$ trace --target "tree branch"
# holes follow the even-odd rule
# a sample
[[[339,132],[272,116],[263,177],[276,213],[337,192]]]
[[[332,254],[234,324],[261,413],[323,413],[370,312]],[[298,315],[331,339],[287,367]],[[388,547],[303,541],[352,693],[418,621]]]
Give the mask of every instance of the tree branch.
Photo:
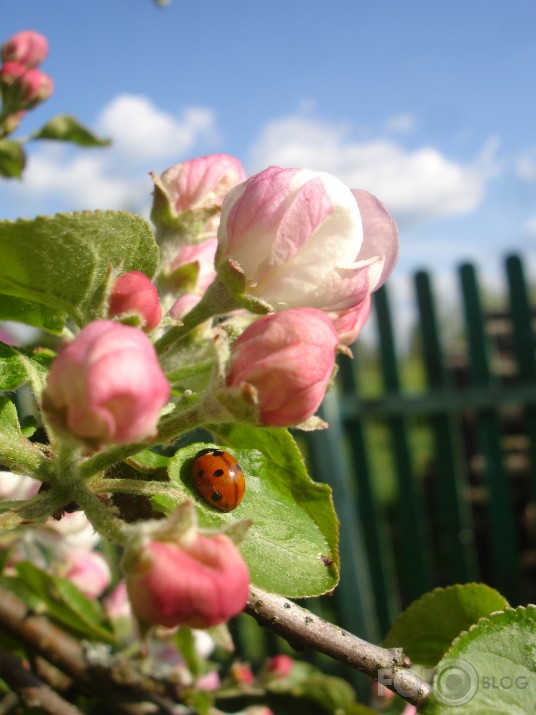
[[[20,658],[14,655],[0,646],[0,675],[18,694],[21,700],[30,708],[39,708],[50,715],[82,715],[80,710],[66,701],[38,678],[29,670],[25,668]]]
[[[172,715],[180,696],[174,685],[165,683],[143,675],[137,671],[134,663],[118,657],[104,655],[103,662],[97,666],[86,654],[80,642],[44,617],[33,614],[22,601],[8,591],[0,588],[0,625],[32,652],[44,658],[70,677],[79,691],[91,694],[97,693],[102,701],[113,707],[113,712],[129,715]],[[65,712],[56,708],[55,715]],[[169,692],[171,687],[175,688],[175,692]],[[70,715],[77,711],[73,710]]]
[[[375,680],[380,679],[381,683],[413,705],[418,705],[426,699],[431,692],[431,686],[410,669],[411,663],[408,657],[404,655],[401,648],[387,649],[371,644],[344,630],[320,618],[286,598],[266,592],[251,586],[249,599],[245,610],[258,621],[260,625],[267,627],[287,640],[297,650],[310,649],[323,653],[368,675]]]

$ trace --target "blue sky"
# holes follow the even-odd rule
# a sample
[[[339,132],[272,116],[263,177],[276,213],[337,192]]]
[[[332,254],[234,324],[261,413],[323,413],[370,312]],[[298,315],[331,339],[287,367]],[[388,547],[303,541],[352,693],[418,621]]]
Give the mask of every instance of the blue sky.
[[[199,3],[174,0],[164,9],[147,0],[17,0],[2,7],[2,40],[21,29],[35,29],[47,35],[52,50],[43,68],[55,79],[55,95],[29,116],[18,133],[27,133],[58,113],[72,113],[89,126],[114,140],[113,149],[73,150],[45,143],[33,145],[24,182],[0,183],[0,212],[6,218],[85,208],[126,208],[147,213],[151,188],[148,171],[161,171],[180,160],[212,152],[226,152],[238,156],[251,174],[272,163],[330,171],[354,188],[366,188],[383,200],[400,225],[401,259],[395,275],[400,287],[414,268],[433,268],[444,291],[450,291],[452,271],[461,260],[476,259],[491,286],[497,283],[503,254],[518,250],[528,259],[533,278],[536,271],[536,93],[533,86],[536,67],[536,3],[532,0],[493,2],[489,0],[375,0],[371,3],[357,0],[231,0]]]

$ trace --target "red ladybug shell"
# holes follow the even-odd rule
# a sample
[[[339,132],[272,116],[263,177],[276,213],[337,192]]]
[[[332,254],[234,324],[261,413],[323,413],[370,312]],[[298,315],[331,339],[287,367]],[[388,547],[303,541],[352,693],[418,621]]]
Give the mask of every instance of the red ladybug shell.
[[[236,508],[242,501],[245,490],[245,479],[241,468],[230,453],[217,449],[207,449],[198,453],[192,464],[193,478],[198,491],[207,502],[214,507],[224,512],[228,512]]]

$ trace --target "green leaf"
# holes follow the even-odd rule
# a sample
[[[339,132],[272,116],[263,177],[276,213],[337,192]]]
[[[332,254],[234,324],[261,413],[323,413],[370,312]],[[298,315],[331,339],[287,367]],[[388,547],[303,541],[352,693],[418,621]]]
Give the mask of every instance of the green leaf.
[[[0,222],[0,293],[45,305],[59,313],[69,314],[80,326],[98,316],[104,296],[104,290],[111,270],[120,273],[137,270],[152,277],[158,261],[158,249],[148,223],[141,217],[127,212],[95,211],[51,216],[13,222]]]
[[[11,391],[16,389],[26,382],[30,384],[34,392],[40,393],[44,386],[47,374],[47,364],[50,360],[49,356],[30,355],[26,351],[0,343],[0,390],[7,390]]]
[[[392,626],[383,644],[387,648],[402,647],[413,663],[428,667],[436,665],[456,637],[484,616],[488,616],[491,612],[503,610],[509,605],[503,596],[490,587],[483,584],[473,584],[456,585],[445,588],[438,588],[414,601],[399,617]]]
[[[3,138],[0,142],[0,176],[8,178],[21,178],[26,162],[26,156],[20,142]]]
[[[289,433],[282,429],[264,429],[237,426],[219,427],[221,438],[241,465],[246,477],[246,491],[242,503],[230,513],[220,512],[203,500],[196,490],[191,473],[191,465],[195,456],[201,449],[215,445],[198,443],[179,450],[170,463],[169,475],[175,484],[198,505],[200,526],[220,529],[235,520],[251,519],[253,524],[240,548],[250,570],[252,582],[263,589],[290,597],[312,597],[332,590],[338,582],[338,538],[337,521],[332,502],[330,489],[327,485],[314,483],[307,474],[301,454]],[[160,508],[172,509],[175,503],[168,497],[158,497],[153,499]]]
[[[345,713],[348,707],[355,703],[355,691],[349,683],[337,677],[326,675],[313,666],[303,662],[295,661],[291,672],[287,677],[268,680],[265,685],[268,692],[280,695],[288,694],[295,698],[305,699],[321,707],[326,713]]]
[[[54,309],[38,303],[17,297],[9,296],[4,294],[0,296],[0,320],[9,320],[40,328],[52,334],[60,334],[64,326],[67,319],[66,312]]]
[[[111,142],[107,139],[103,139],[99,138],[88,129],[81,124],[75,117],[68,115],[58,115],[51,120],[46,124],[42,128],[32,135],[32,139],[39,139],[56,140],[73,143],[80,146],[91,147],[99,147],[108,146]]]
[[[16,567],[19,580],[40,602],[40,607],[45,606],[48,614],[78,635],[91,640],[110,643],[115,643],[115,638],[112,628],[105,615],[99,602],[91,600],[82,594],[72,582],[64,578],[54,577],[29,562],[19,562]],[[31,607],[36,607],[34,602]]]
[[[174,635],[173,639],[176,646],[184,659],[189,670],[195,678],[201,676],[203,665],[203,660],[197,652],[195,640],[191,629],[186,626],[181,626]]]
[[[532,605],[495,613],[481,620],[458,638],[437,667],[433,683],[433,691],[419,711],[428,715],[521,715],[534,715],[536,684],[536,606]]]

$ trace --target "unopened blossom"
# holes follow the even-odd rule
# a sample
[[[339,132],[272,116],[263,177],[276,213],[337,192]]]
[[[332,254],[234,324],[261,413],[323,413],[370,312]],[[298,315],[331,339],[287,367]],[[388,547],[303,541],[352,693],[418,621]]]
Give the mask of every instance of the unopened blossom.
[[[180,272],[173,284],[179,288],[186,284],[190,291],[201,295],[215,279],[216,275],[214,260],[218,243],[216,238],[210,238],[198,244],[181,246],[175,258],[167,271],[171,274]]]
[[[347,310],[361,303],[369,292],[377,288],[384,275],[384,265],[391,262],[391,254],[397,251],[397,241],[382,245],[382,252],[370,255],[358,204],[350,189],[330,174],[302,169],[288,169],[272,166],[231,190],[223,202],[218,236],[217,269],[224,283],[230,267],[240,269],[246,278],[245,292],[268,303],[274,311],[297,307],[312,307],[328,311]]]
[[[188,235],[187,243],[193,243],[215,236],[219,221],[220,206],[227,192],[246,178],[245,171],[238,159],[226,154],[214,154],[189,160],[172,166],[160,175],[152,174],[155,187],[151,217],[157,228],[157,240],[167,242],[169,239],[169,229],[179,243],[183,243],[185,228]]]
[[[140,271],[132,271],[119,276],[114,283],[109,298],[108,317],[118,317],[136,315],[140,320],[142,326],[145,331],[151,331],[160,323],[162,312],[157,290],[149,278]]]
[[[43,62],[46,58],[48,54],[48,41],[46,37],[39,33],[34,31],[21,31],[14,35],[2,45],[1,52],[1,58],[3,62],[17,62],[29,68],[35,67]]]
[[[287,426],[299,424],[313,415],[323,399],[335,362],[335,353],[338,342],[337,332],[329,318],[321,311],[310,308],[298,308],[268,315],[252,323],[232,345],[227,385],[231,387],[252,386],[255,391],[260,420],[264,425]]]
[[[366,322],[370,313],[371,303],[371,296],[369,293],[361,303],[353,308],[343,311],[328,314],[331,319],[338,334],[340,344],[348,346],[355,342]]]
[[[0,67],[0,84],[4,89],[4,96],[8,98],[10,105],[20,109],[30,109],[50,97],[54,89],[53,81],[47,74],[36,68],[28,68],[16,62],[9,62]]]
[[[60,432],[66,432],[91,445],[138,442],[155,436],[159,416],[170,395],[170,387],[160,367],[154,347],[145,334],[138,329],[113,322],[102,320],[88,324],[74,339],[62,349],[52,364],[43,395],[43,408],[51,424]]]
[[[143,623],[168,627],[186,625],[195,628],[204,628],[224,622],[241,612],[245,607],[249,590],[249,573],[237,547],[223,534],[208,536],[197,533],[192,537],[179,542],[151,539],[130,552],[125,560],[125,574],[128,592],[134,613]]]
[[[177,214],[194,208],[220,206],[228,191],[246,178],[245,170],[238,159],[226,154],[212,154],[182,162],[171,167],[162,173],[160,179],[167,192],[174,210]]]
[[[100,553],[93,551],[69,551],[60,566],[60,574],[74,583],[81,592],[88,598],[93,600],[99,597],[109,587],[111,580],[111,573],[108,564],[104,558]]]
[[[271,677],[278,678],[284,678],[289,676],[294,667],[294,660],[289,656],[285,654],[280,654],[271,658],[266,665],[266,670],[270,675]]]
[[[38,480],[26,476],[20,475],[7,471],[0,471],[0,500],[21,500],[28,499],[37,494],[42,483]]]
[[[180,320],[201,301],[201,296],[193,293],[186,293],[179,298],[172,306],[169,312],[170,317],[176,320]]]

